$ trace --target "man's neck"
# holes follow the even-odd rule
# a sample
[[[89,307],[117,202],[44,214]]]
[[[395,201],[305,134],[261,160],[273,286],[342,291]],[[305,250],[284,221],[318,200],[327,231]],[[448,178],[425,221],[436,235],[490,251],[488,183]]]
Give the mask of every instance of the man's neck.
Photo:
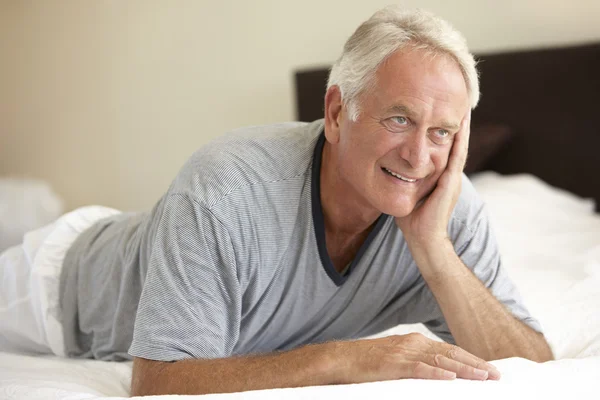
[[[346,182],[340,179],[338,172],[334,162],[335,157],[334,150],[326,140],[323,149],[320,176],[321,205],[324,218],[326,232],[331,235],[345,237],[361,236],[370,231],[381,212],[364,203],[362,197]]]

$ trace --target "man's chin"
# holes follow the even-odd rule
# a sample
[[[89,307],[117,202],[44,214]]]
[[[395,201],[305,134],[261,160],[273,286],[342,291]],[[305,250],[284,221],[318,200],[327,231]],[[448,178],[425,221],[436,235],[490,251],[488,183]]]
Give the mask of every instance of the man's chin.
[[[403,204],[401,205],[396,205],[388,207],[387,207],[381,211],[388,215],[392,216],[396,218],[400,218],[408,216],[414,209],[415,208],[415,204]]]

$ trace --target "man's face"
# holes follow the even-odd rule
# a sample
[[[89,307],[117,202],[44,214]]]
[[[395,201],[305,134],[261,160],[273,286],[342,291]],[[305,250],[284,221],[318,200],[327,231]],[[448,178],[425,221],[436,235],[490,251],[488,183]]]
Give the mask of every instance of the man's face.
[[[420,49],[394,53],[379,68],[376,75],[377,87],[359,98],[360,114],[356,122],[351,120],[347,110],[344,106],[338,118],[339,128],[339,141],[335,147],[335,158],[340,177],[361,205],[398,217],[406,216],[412,211],[417,203],[434,189],[437,181],[446,168],[454,137],[469,109],[469,97],[463,76],[456,62],[444,55],[428,56]]]

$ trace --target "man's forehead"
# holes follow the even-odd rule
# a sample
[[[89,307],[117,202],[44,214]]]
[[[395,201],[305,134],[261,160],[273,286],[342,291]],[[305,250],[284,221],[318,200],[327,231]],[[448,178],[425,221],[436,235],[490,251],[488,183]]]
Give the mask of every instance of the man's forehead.
[[[403,95],[433,97],[450,103],[468,101],[469,97],[466,82],[461,69],[457,62],[449,56],[441,54],[434,56],[416,49],[408,51],[399,51],[393,54],[380,65],[376,72],[375,85],[379,91],[383,90],[387,96],[393,98]]]

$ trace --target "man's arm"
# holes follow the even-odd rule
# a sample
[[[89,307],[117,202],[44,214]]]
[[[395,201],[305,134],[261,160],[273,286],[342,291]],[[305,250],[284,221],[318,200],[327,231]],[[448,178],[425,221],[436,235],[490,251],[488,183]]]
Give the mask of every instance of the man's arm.
[[[330,383],[329,371],[324,357],[316,351],[315,347],[308,346],[297,350],[284,353],[255,356],[200,360],[194,359],[172,362],[163,362],[147,360],[142,358],[134,358],[131,396],[171,394],[200,394],[237,392],[260,389],[322,385]]]
[[[522,357],[541,362],[553,359],[552,353],[543,335],[537,332],[513,316],[492,294],[474,274],[462,263],[449,240],[438,243],[432,243],[422,248],[414,246],[411,251],[424,278],[438,303],[457,345],[486,360],[492,360],[511,357]]]
[[[134,358],[131,396],[171,394],[199,394],[237,392],[241,391],[318,385],[358,383],[408,378],[447,380],[457,378],[477,380],[500,379],[500,374],[494,366],[456,346],[431,340],[419,334],[415,334],[351,341],[330,342],[306,346],[290,351],[260,355],[214,359],[194,359],[171,362],[153,361],[141,358]]]
[[[461,261],[448,238],[448,224],[461,191],[462,173],[467,159],[470,128],[470,110],[463,120],[460,131],[454,136],[452,148],[446,169],[439,179],[433,192],[406,217],[396,218],[396,222],[406,239],[412,255],[422,275],[439,304],[449,328],[458,345],[478,356],[488,360],[514,356],[529,358],[538,361],[546,361],[552,359],[551,351],[543,336],[514,318]]]

